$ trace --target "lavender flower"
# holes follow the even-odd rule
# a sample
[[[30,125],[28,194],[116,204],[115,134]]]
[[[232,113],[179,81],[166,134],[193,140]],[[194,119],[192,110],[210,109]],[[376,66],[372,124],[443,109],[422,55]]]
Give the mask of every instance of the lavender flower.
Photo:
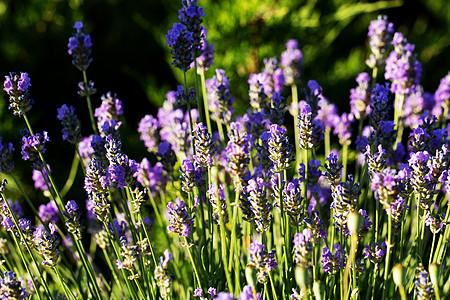
[[[259,73],[257,74],[251,74],[248,80],[250,86],[249,90],[250,104],[253,107],[254,111],[259,111],[263,110],[267,111],[269,107],[267,98],[269,94],[265,87],[270,86],[270,80],[269,76],[265,73]]]
[[[194,221],[195,216],[190,216],[187,210],[187,208],[184,202],[177,197],[175,203],[171,202],[167,205],[167,211],[170,225],[167,228],[169,233],[174,232],[178,233],[180,237],[190,237],[194,230],[195,230]]]
[[[326,160],[329,163],[324,166],[326,170],[325,175],[330,183],[331,183],[332,189],[340,178],[341,176],[341,171],[343,167],[341,163],[340,163],[336,154],[330,153]]]
[[[420,84],[420,79],[422,71],[421,63],[418,61],[414,52],[414,45],[408,43],[406,39],[400,32],[395,32],[392,42],[394,46],[394,51],[392,51],[386,61],[385,79],[392,81],[391,89],[392,93],[403,95],[409,95],[416,86]]]
[[[14,170],[13,151],[15,150],[12,143],[4,143],[2,137],[1,133],[0,136],[0,172],[6,174],[10,173]]]
[[[186,30],[192,34],[192,47],[194,57],[198,57],[202,52],[202,40],[204,37],[204,33],[203,28],[201,25],[203,21],[202,19],[205,15],[203,11],[203,8],[198,6],[197,0],[183,0],[182,3],[183,7],[178,12],[178,17],[180,21],[186,28]]]
[[[57,109],[58,114],[57,117],[60,120],[63,127],[62,132],[62,138],[73,144],[78,144],[81,139],[81,128],[80,123],[75,113],[75,108],[71,106],[68,106],[64,104],[64,105]]]
[[[174,165],[176,164],[176,157],[175,153],[172,149],[170,143],[163,141],[158,147],[158,151],[156,154],[159,159],[159,161],[162,165],[164,170],[169,174],[172,174],[173,172]]]
[[[354,88],[350,90],[350,99],[351,113],[355,118],[359,120],[364,117],[370,113],[370,103],[371,99],[370,84],[370,77],[365,71],[357,76],[356,81],[358,83],[358,87]]]
[[[273,124],[277,124],[281,127],[284,121],[284,117],[286,108],[286,103],[285,105],[284,99],[280,94],[279,92],[274,92],[272,97],[270,98],[271,102],[271,104],[269,108],[268,115],[271,123]]]
[[[326,238],[326,233],[324,227],[324,222],[320,219],[318,211],[313,211],[314,207],[310,204],[306,212],[307,215],[303,218],[303,220],[305,224],[312,234],[312,239],[314,243],[317,243],[319,238]]]
[[[163,174],[163,168],[162,163],[158,162],[152,167],[150,163],[147,158],[143,158],[140,164],[139,164],[137,173],[134,175],[137,177],[137,181],[144,187],[150,189],[151,193],[156,193],[159,191],[163,190],[166,179]]]
[[[422,264],[419,264],[419,265],[416,269],[415,279],[414,284],[416,289],[415,294],[419,300],[423,300],[430,299],[432,298],[435,292],[430,281],[428,281],[428,273],[425,269]]]
[[[393,234],[397,235],[401,232],[402,223],[405,212],[408,208],[405,201],[403,197],[398,197],[396,201],[390,203],[392,219]],[[386,212],[389,213],[389,209],[386,209]]]
[[[311,149],[317,146],[323,137],[323,123],[318,119],[313,119],[313,112],[311,106],[307,103],[301,100],[300,105],[300,112],[298,118],[299,137],[299,141],[301,149]]]
[[[194,143],[196,151],[194,158],[195,161],[198,166],[205,169],[210,168],[213,164],[213,155],[217,149],[214,144],[209,133],[207,131],[207,127],[202,125],[204,123],[196,123],[193,130],[194,138]]]
[[[78,95],[82,97],[86,97],[94,94],[98,91],[96,89],[94,86],[94,82],[91,80],[90,80],[87,85],[87,87],[84,81],[79,82],[78,85],[78,92],[77,90]]]
[[[196,92],[192,87],[188,87],[190,88],[186,92],[184,86],[178,84],[176,93],[177,105],[180,106],[185,106],[189,104],[191,105],[195,103],[197,99]]]
[[[420,206],[427,211],[433,202],[433,196],[435,192],[434,186],[435,186],[431,179],[428,175],[430,168],[428,164],[430,157],[427,151],[420,151],[415,153],[411,153],[409,161],[408,160],[409,166],[412,172],[411,175],[411,181],[414,191],[419,198],[420,196]]]
[[[281,64],[283,68],[285,81],[285,85],[290,86],[294,84],[297,84],[301,74],[302,58],[303,60],[302,52],[298,48],[298,42],[295,40],[288,40],[286,44],[287,50],[281,54]]]
[[[276,124],[272,124],[270,128],[270,137],[268,140],[268,144],[269,158],[273,163],[272,172],[279,173],[289,168],[291,163],[294,159],[292,151],[293,147],[289,142],[289,137],[285,136],[286,132],[286,129]]]
[[[257,241],[250,244],[250,248],[248,248],[249,261],[247,267],[257,270],[257,276],[258,282],[263,283],[267,283],[267,275],[271,270],[275,270],[277,266],[274,256],[275,254],[275,249],[268,253],[265,248],[266,246],[261,243]]]
[[[85,71],[88,67],[92,61],[91,54],[92,43],[90,35],[86,35],[86,30],[83,29],[83,23],[78,21],[74,25],[73,35],[69,39],[68,48],[68,52],[72,57],[72,64],[77,67],[81,71]]]
[[[431,113],[439,118],[443,117],[448,118],[448,113],[446,117],[444,114],[446,107],[448,112],[449,102],[450,100],[450,71],[445,77],[441,79],[439,86],[434,95],[435,104],[431,112]]]
[[[51,222],[49,225],[50,232],[47,232],[44,228],[40,227],[37,228],[34,234],[35,239],[35,243],[37,247],[39,252],[43,255],[44,260],[42,264],[51,267],[55,267],[57,263],[59,256],[59,239],[55,225]]]
[[[30,79],[27,73],[20,72],[20,76],[14,72],[10,72],[10,76],[5,76],[4,86],[4,90],[8,95],[10,104],[9,109],[13,110],[13,114],[20,116],[24,114],[30,110],[32,105],[34,102],[29,96]]]
[[[208,195],[213,209],[213,215],[212,215],[214,219],[217,223],[220,226],[228,223],[229,219],[227,208],[226,199],[223,185],[222,185],[218,188],[213,184],[211,184],[207,192]],[[223,222],[222,224],[220,220],[224,221]]]
[[[291,182],[289,182],[285,188],[282,193],[283,197],[283,201],[284,207],[286,211],[290,218],[290,223],[294,226],[299,225],[300,221],[301,213],[303,206],[302,204],[303,198],[301,195],[301,182],[295,177]]]
[[[321,262],[323,263],[323,269],[325,273],[332,275],[334,275],[339,272],[339,270],[344,268],[346,264],[345,250],[341,250],[341,246],[339,244],[335,244],[333,247],[335,254],[332,254],[332,253],[328,247],[324,247],[323,250],[322,258]]]
[[[160,291],[161,295],[164,299],[168,297],[170,293],[170,283],[172,280],[172,276],[170,276],[168,272],[169,266],[169,261],[174,259],[171,253],[170,253],[167,248],[164,252],[164,257],[160,257],[160,261],[158,265],[156,267],[154,272],[154,276],[156,280],[157,284],[157,285],[160,289]]]
[[[13,299],[17,300],[29,298],[25,288],[22,287],[22,281],[18,280],[16,274],[12,271],[5,271],[0,282],[0,299]]]
[[[259,292],[256,293],[256,299],[254,298],[253,289],[255,288],[249,285],[244,286],[244,287],[239,295],[238,300],[262,300],[262,297],[261,297]]]
[[[46,204],[43,204],[39,206],[39,216],[42,220],[43,221],[47,223],[51,222],[52,223],[57,223],[59,219],[59,212],[58,207],[55,201],[53,200],[52,200]]]
[[[251,210],[253,213],[253,218],[258,232],[263,232],[268,230],[272,217],[270,213],[272,207],[266,196],[266,185],[263,179],[259,177],[255,179],[248,180],[248,186],[246,187],[246,191],[248,195],[248,200],[250,204]]]
[[[213,63],[215,50],[214,52],[214,45],[209,43],[207,39],[207,31],[203,26],[202,28],[201,48],[200,52],[202,53],[196,58],[197,66],[197,73],[200,74],[204,74],[210,67]]]
[[[400,187],[397,183],[396,169],[390,169],[388,168],[379,173],[372,173],[371,188],[375,193],[375,197],[386,209],[390,207],[392,202],[396,201],[398,196]]]
[[[311,260],[313,248],[312,239],[313,241],[313,236],[310,230],[305,228],[302,232],[294,235],[294,241],[293,239],[294,247],[293,249],[294,253],[294,263],[302,267],[306,268],[311,265]]]
[[[234,122],[230,124],[229,141],[226,148],[227,170],[231,175],[234,181],[235,186],[241,183],[243,175],[244,175],[247,169],[247,165],[250,159],[250,139],[246,132],[243,128],[242,124],[238,122]]]
[[[100,131],[105,121],[115,120],[118,124],[118,117],[123,114],[123,108],[121,100],[118,99],[116,94],[112,94],[109,92],[105,95],[101,96],[102,103],[99,107],[95,109],[94,116],[97,117],[97,122]]]
[[[216,300],[235,300],[234,296],[230,293],[224,292],[219,292],[215,298],[213,299]]]
[[[138,164],[133,160],[128,158],[128,156],[122,152],[121,147],[121,141],[110,136],[106,137],[106,142],[105,146],[107,153],[106,155],[109,161],[109,166],[108,171],[110,174],[111,181],[116,184],[118,188],[123,188],[126,186],[130,186],[134,185],[135,181],[134,177],[138,170]]]
[[[193,191],[193,189],[197,181],[197,178],[201,175],[200,171],[196,169],[196,168],[189,159],[185,159],[184,161],[183,159],[182,165],[180,168],[180,173],[181,189],[188,194]]]
[[[212,287],[211,286],[208,290],[208,294],[210,294],[211,299],[216,296],[217,296],[217,292],[216,288]]]
[[[368,33],[369,43],[370,48],[372,53],[366,63],[370,68],[381,68],[383,65],[384,56],[389,47],[389,42],[391,39],[394,32],[394,27],[393,23],[388,22],[386,15],[379,15],[376,20],[372,20],[370,24]]]
[[[220,69],[216,69],[216,75],[211,79],[206,80],[205,85],[206,85],[208,106],[211,113],[210,118],[217,122],[226,123],[230,123],[233,112],[234,112],[233,105],[235,99],[231,96],[230,85],[228,78],[225,74],[225,70]]]
[[[159,123],[157,119],[150,115],[145,115],[139,123],[138,131],[140,134],[140,140],[143,141],[149,152],[156,152],[157,146],[159,142],[160,138],[159,133]]]
[[[346,182],[341,182],[332,189],[332,195],[333,201],[329,208],[334,210],[333,216],[335,217],[335,227],[338,228],[344,229],[344,227],[347,223],[347,217],[351,210],[355,208],[358,202],[358,199],[361,192],[360,189],[360,183],[354,181],[353,175],[349,175]]]
[[[357,233],[359,238],[360,238],[366,233],[367,233],[370,228],[372,224],[372,223],[370,220],[370,218],[365,210],[361,209],[357,212],[360,216],[360,220],[361,224],[359,228]],[[351,236],[351,233],[348,227],[348,224],[345,224],[344,227],[344,233],[349,236]]]
[[[191,68],[191,64],[194,60],[192,47],[194,40],[192,32],[188,31],[185,26],[181,23],[175,23],[172,29],[167,32],[169,33],[165,36],[167,40],[167,44],[172,48],[171,53],[174,60],[172,63],[174,65],[178,68],[185,72]]]
[[[108,213],[110,205],[107,199],[108,194],[109,180],[110,176],[106,168],[104,168],[99,160],[95,157],[93,157],[90,164],[86,170],[86,174],[84,188],[88,194],[89,200],[93,201],[94,209],[94,213],[100,221],[105,222],[108,220]]]
[[[380,121],[387,121],[389,117],[389,112],[391,104],[390,102],[392,95],[390,92],[389,84],[385,82],[385,85],[381,85],[377,83],[373,89],[372,92],[373,101],[371,105],[371,113],[369,114],[370,120],[370,125],[373,127],[374,131],[377,131]]]
[[[202,299],[202,289],[199,287],[197,287],[194,291],[193,297],[200,297],[198,298]]]
[[[420,116],[427,111],[432,111],[434,104],[434,95],[430,93],[425,92],[421,86],[417,86],[405,100],[404,105],[402,109],[402,115],[405,119],[405,125],[411,128],[419,127],[420,123]],[[439,116],[442,114],[436,114]]]
[[[31,135],[27,128],[21,131],[22,137],[22,148],[21,152],[23,160],[31,160],[33,169],[41,170],[45,167],[40,159],[39,153],[45,153],[46,149],[45,148],[45,143],[50,141],[48,134],[45,130],[42,135],[38,133],[34,135]]]
[[[71,200],[66,203],[64,214],[67,218],[65,222],[68,231],[74,235],[74,236],[77,240],[81,240],[82,229],[85,227],[80,224],[81,215],[81,211],[78,206],[76,202],[73,200]]]
[[[437,234],[442,231],[444,227],[445,213],[443,213],[440,215],[433,216],[432,214],[428,212],[428,216],[425,221],[426,226],[428,226],[430,230],[434,235]]]

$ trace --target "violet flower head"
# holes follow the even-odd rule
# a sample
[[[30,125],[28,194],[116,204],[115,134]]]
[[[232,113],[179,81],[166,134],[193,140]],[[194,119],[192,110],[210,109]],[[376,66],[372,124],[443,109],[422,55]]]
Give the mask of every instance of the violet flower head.
[[[443,213],[440,215],[434,215],[434,216],[430,213],[428,217],[427,217],[425,221],[425,225],[428,226],[433,235],[435,235],[442,231],[445,225],[444,223],[445,217],[445,213]]]
[[[49,179],[46,169],[45,168],[40,171],[37,170],[33,170],[32,174],[32,178],[34,182],[34,186],[36,190],[47,191],[48,191],[48,187],[46,181],[47,179],[47,182],[50,182]],[[52,171],[49,165],[47,165],[48,170],[51,172],[53,172]],[[45,179],[44,177],[45,175]]]
[[[199,287],[197,287],[194,291],[193,297],[200,297],[198,298],[202,299],[202,289]]]
[[[4,142],[3,141],[2,135],[0,133],[0,172],[6,174],[11,173],[14,169],[13,151],[15,150],[13,144]]]
[[[152,167],[150,163],[147,158],[143,158],[141,162],[138,167],[138,171],[136,175],[138,182],[144,187],[149,189],[154,194],[163,189],[166,179],[163,173],[163,168],[162,163],[158,162]]]
[[[296,177],[291,182],[290,181],[282,192],[283,200],[283,204],[287,214],[290,218],[290,224],[296,226],[300,224],[301,220],[301,212],[303,207],[302,203],[304,198],[301,195],[301,183]]]
[[[64,214],[67,218],[65,222],[68,231],[74,235],[74,236],[77,240],[81,240],[83,227],[80,222],[81,216],[81,211],[78,206],[76,202],[73,200],[71,200],[66,203]]]
[[[19,132],[22,134],[22,151],[20,152],[23,160],[28,160],[32,162],[32,168],[36,170],[41,170],[45,167],[39,156],[39,152],[41,153],[45,153],[45,143],[50,141],[46,130],[42,134],[38,133],[34,135],[31,135],[27,128]]]
[[[343,113],[340,117],[335,119],[335,122],[333,134],[337,135],[339,139],[339,143],[342,145],[349,145],[351,142],[350,137],[351,139],[351,124],[353,120],[353,115],[345,113]]]
[[[203,123],[195,123],[193,131],[194,138],[194,142],[196,153],[193,157],[197,165],[205,170],[213,165],[213,157],[217,149],[214,142],[212,140],[211,136],[208,132],[207,126],[203,126]]]
[[[140,140],[143,141],[149,152],[156,152],[157,148],[157,144],[159,144],[160,139],[159,132],[159,128],[160,130],[158,119],[153,117],[152,115],[145,115],[139,123],[138,130],[140,134]]]
[[[253,107],[254,111],[259,111],[263,110],[267,111],[269,107],[268,99],[269,91],[265,89],[270,86],[270,80],[269,76],[265,73],[258,73],[256,74],[254,73],[249,76],[248,82],[249,84],[249,91],[250,105]]]
[[[372,20],[369,26],[368,34],[369,42],[369,46],[372,53],[369,58],[366,62],[368,66],[372,69],[376,67],[378,68],[383,67],[384,56],[389,47],[389,43],[391,39],[394,32],[394,27],[393,23],[388,22],[387,15],[379,15],[376,20]]]
[[[242,179],[247,170],[247,166],[249,162],[250,158],[250,146],[251,148],[250,138],[244,128],[242,124],[238,122],[234,122],[230,124],[230,132],[228,133],[229,139],[226,149],[227,170],[231,175],[236,186],[242,182]]]
[[[332,249],[336,252],[333,254],[328,247],[324,247],[323,250],[322,258],[321,262],[323,263],[323,269],[325,273],[332,275],[334,275],[339,272],[339,270],[344,268],[346,264],[345,250],[341,250],[341,246],[339,244],[335,244]]]
[[[332,189],[332,195],[333,201],[330,206],[334,211],[333,215],[335,219],[335,227],[342,230],[346,228],[343,226],[347,224],[347,217],[351,210],[356,208],[361,191],[360,190],[360,183],[354,181],[353,175],[348,175],[347,181],[341,182]]]
[[[105,121],[114,120],[118,123],[118,117],[123,114],[123,110],[122,101],[118,99],[116,94],[112,94],[111,92],[107,92],[107,94],[101,96],[102,103],[99,107],[95,109],[94,116],[97,117],[97,123],[100,127]]]
[[[444,111],[444,107],[448,107],[450,104],[450,71],[445,77],[441,79],[439,86],[434,95],[435,104],[432,110],[432,114],[437,116],[438,117],[447,117],[448,120],[448,113],[447,116],[443,116]]]
[[[55,201],[53,200],[52,200],[46,204],[43,204],[39,206],[39,216],[42,220],[43,221],[47,223],[51,222],[52,223],[57,223],[59,219],[59,212],[58,207]]]
[[[370,113],[370,103],[371,99],[370,82],[370,76],[365,72],[358,74],[356,79],[358,86],[350,90],[350,102],[351,112],[354,117],[359,120]]]
[[[295,40],[288,40],[286,44],[286,49],[281,55],[281,64],[283,68],[285,81],[285,85],[290,86],[294,84],[297,84],[300,78],[301,73],[301,69],[303,57],[302,52],[298,48],[298,42]]]
[[[341,176],[341,171],[343,167],[342,163],[339,162],[338,156],[332,153],[330,153],[326,160],[328,163],[324,166],[326,170],[325,175],[330,183],[333,185],[338,181]]]
[[[42,227],[37,228],[34,234],[34,240],[39,252],[43,255],[43,260],[42,264],[51,267],[55,267],[58,261],[59,255],[59,237],[55,226],[52,222],[49,225],[50,232],[48,232]]]
[[[257,241],[250,244],[250,248],[248,248],[248,257],[249,261],[247,267],[257,270],[257,276],[258,282],[263,283],[267,283],[267,276],[269,272],[276,269],[277,265],[274,257],[275,255],[275,250],[270,251],[272,252],[267,252],[265,245]]]
[[[86,97],[95,94],[97,91],[98,90],[94,87],[95,83],[91,80],[90,79],[87,85],[86,85],[84,81],[80,81],[78,84],[78,87],[77,94],[82,97]]]
[[[184,86],[180,85],[177,86],[177,91],[175,92],[176,98],[176,102],[178,106],[186,106],[188,103],[192,105],[196,102],[197,97],[195,89],[191,88],[190,86],[188,91],[185,91],[185,90]]]
[[[178,233],[180,237],[190,237],[195,229],[194,220],[195,216],[190,216],[187,210],[187,208],[184,202],[177,197],[175,203],[169,202],[167,206],[167,211],[170,225],[167,228],[169,233],[174,232]]]
[[[227,224],[229,220],[229,216],[228,214],[225,194],[224,190],[224,186],[222,184],[219,188],[213,184],[211,184],[207,192],[211,204],[213,209],[213,213],[212,215],[217,224],[220,226]],[[221,219],[222,221],[224,223],[221,223]]]
[[[110,184],[110,175],[108,171],[96,157],[93,157],[86,171],[84,187],[88,195],[89,200],[93,201],[94,209],[94,213],[100,221],[107,221],[109,217],[108,214],[110,205],[107,199],[108,193],[108,188]]]
[[[81,139],[81,127],[80,122],[78,118],[75,113],[75,108],[71,106],[64,105],[57,109],[58,114],[57,117],[61,122],[63,128],[62,131],[62,138],[67,141],[73,144],[78,144]]]
[[[233,105],[235,98],[231,96],[230,84],[228,80],[228,76],[225,76],[225,70],[220,69],[216,69],[216,75],[211,79],[206,80],[206,83],[208,106],[211,113],[210,115],[211,119],[217,122],[228,123],[231,121],[232,114],[234,113]]]
[[[167,35],[165,36],[167,40],[166,44],[172,48],[171,53],[174,60],[172,63],[176,67],[180,69],[185,72],[191,68],[191,65],[194,60],[193,47],[194,40],[192,32],[188,31],[186,27],[181,23],[174,23],[173,28],[169,30]]]
[[[233,295],[233,294],[225,292],[219,292],[215,298],[213,299],[216,300],[235,300],[234,296]]]
[[[17,275],[12,271],[5,271],[0,282],[0,299],[11,299],[20,300],[28,298],[28,293],[24,287],[22,287],[21,279],[17,280]]]
[[[372,91],[372,96],[373,100],[371,106],[371,113],[369,114],[370,120],[370,124],[373,128],[375,132],[378,128],[380,121],[387,121],[389,118],[389,111],[392,104],[390,103],[391,95],[389,88],[389,84],[385,82],[385,85],[381,85],[377,83],[375,87]]]
[[[272,172],[279,173],[289,168],[292,161],[294,161],[293,152],[293,145],[289,143],[289,139],[286,135],[286,129],[276,124],[272,124],[270,128],[270,137],[268,140],[268,144],[269,158],[273,163]]]
[[[92,48],[92,44],[90,35],[87,35],[86,31],[83,27],[83,23],[78,21],[73,27],[74,28],[72,36],[69,39],[68,48],[68,52],[72,57],[72,64],[77,67],[81,71],[85,71],[89,66],[92,61],[91,54]]]
[[[284,121],[284,117],[286,109],[286,105],[284,97],[281,96],[279,92],[274,92],[272,97],[270,98],[271,102],[268,112],[269,119],[272,124],[277,124],[282,127]]]
[[[181,23],[185,26],[187,31],[191,33],[192,37],[192,47],[194,58],[198,57],[202,52],[202,39],[205,37],[202,24],[203,20],[202,17],[206,16],[203,11],[203,8],[198,6],[197,0],[183,0],[182,3],[183,7],[178,11],[178,17]]]
[[[417,299],[431,299],[435,293],[432,282],[431,283],[428,279],[428,273],[425,269],[422,264],[418,264],[420,265],[416,268],[415,280],[414,283],[416,290],[414,294],[417,296]]]
[[[386,254],[387,250],[387,247],[385,242],[380,243],[378,242],[372,242],[370,245],[366,245],[364,251],[364,258],[367,259],[374,264],[375,264],[375,268],[378,268],[379,264],[382,262],[383,258]]]
[[[173,172],[174,165],[176,164],[176,157],[175,153],[172,149],[171,144],[165,141],[162,141],[158,147],[158,152],[157,150],[156,156],[158,157],[159,161],[162,165],[164,170],[169,174],[172,174]]]
[[[262,297],[261,297],[259,292],[256,293],[256,299],[254,297],[253,291],[253,287],[249,285],[245,285],[247,286],[244,286],[240,294],[239,295],[238,300],[258,300],[262,300]]]
[[[334,121],[338,118],[339,118],[337,106],[333,103],[329,103],[329,102],[326,98],[322,97],[321,97],[318,102],[319,110],[318,108],[316,119],[319,119],[323,124],[325,130],[331,131],[331,129],[335,126],[335,122]]]
[[[203,26],[202,28],[202,35],[203,35],[201,39],[201,51],[200,49],[201,54],[196,58],[197,66],[197,73],[200,74],[204,74],[213,64],[215,50],[214,52],[214,45],[208,42],[207,37],[207,31]]]
[[[8,94],[9,98],[9,109],[13,110],[14,115],[20,116],[29,111],[31,107],[34,102],[30,97],[30,79],[27,73],[21,72],[20,76],[14,72],[10,72],[10,76],[5,76],[4,87],[4,91]]]
[[[400,32],[395,32],[392,44],[394,45],[394,49],[386,60],[385,79],[392,81],[391,89],[392,93],[402,95],[409,95],[420,83],[420,79],[422,71],[421,63],[417,60],[417,56],[414,52],[414,45],[408,43],[406,39]]]
[[[308,229],[305,228],[302,232],[294,235],[294,241],[293,239],[294,246],[293,250],[294,254],[294,263],[302,267],[307,268],[311,265],[311,261],[313,248],[313,242],[312,244],[313,237],[312,232]]]
[[[267,192],[266,189],[266,185],[262,177],[258,177],[255,179],[250,179],[246,188],[247,195],[251,210],[253,214],[253,220],[256,226],[256,230],[259,232],[263,232],[268,230],[272,219],[272,215],[270,213],[272,209],[272,205],[268,200],[266,196]]]
[[[194,187],[201,179],[202,173],[190,159],[184,159],[180,168],[180,174],[181,188],[184,192],[188,194],[192,192]]]
[[[159,263],[156,267],[154,273],[154,277],[156,280],[157,285],[160,289],[161,296],[166,299],[169,294],[170,294],[170,284],[172,280],[172,276],[170,275],[169,274],[169,261],[174,259],[171,253],[170,253],[167,248],[164,252],[164,257],[160,257],[160,259]]]
[[[217,291],[216,288],[212,287],[208,288],[208,291],[207,291],[211,298],[215,297],[217,295]]]

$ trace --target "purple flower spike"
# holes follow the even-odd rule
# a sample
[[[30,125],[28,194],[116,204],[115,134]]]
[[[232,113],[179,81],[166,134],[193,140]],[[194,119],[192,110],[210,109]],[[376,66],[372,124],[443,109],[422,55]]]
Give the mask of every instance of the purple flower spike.
[[[281,54],[281,64],[283,67],[285,81],[285,85],[290,86],[297,83],[300,77],[301,73],[302,59],[303,59],[302,52],[298,48],[298,42],[295,40],[288,40],[286,44],[287,50]]]
[[[13,155],[14,148],[12,143],[7,143],[2,141],[2,136],[0,133],[0,172],[6,174],[10,173],[14,170],[14,166]]]
[[[69,39],[68,48],[68,52],[72,57],[72,64],[77,67],[81,71],[85,71],[89,66],[92,61],[91,54],[92,43],[90,36],[86,34],[86,30],[83,29],[83,23],[78,21],[74,24],[73,29],[74,27],[73,35]]]
[[[190,237],[194,230],[195,230],[194,221],[195,216],[191,217],[187,211],[187,208],[184,202],[177,197],[175,203],[171,202],[167,205],[167,212],[169,216],[169,221],[170,225],[167,228],[169,233],[174,232],[178,233],[181,237]]]
[[[257,276],[258,282],[263,283],[267,283],[267,274],[271,271],[276,269],[277,264],[274,258],[275,250],[268,252],[265,248],[266,246],[261,243],[257,241],[250,244],[250,248],[248,248],[249,262],[247,266],[257,271]]]
[[[345,261],[345,251],[341,251],[341,247],[339,244],[335,244],[333,248],[335,250],[335,254],[332,254],[332,253],[328,247],[324,247],[323,250],[322,258],[321,262],[323,263],[323,268],[324,272],[331,275],[335,275],[340,269],[344,268],[346,264]]]
[[[246,285],[242,290],[242,291],[239,295],[238,300],[258,300],[262,300],[262,299],[259,292],[256,293],[256,299],[254,297],[253,291],[253,287],[248,285]]]
[[[23,278],[18,278],[17,280],[17,275],[12,271],[5,271],[0,282],[0,295],[1,299],[13,299],[22,300],[28,298],[28,294],[25,288],[22,287],[23,283]]]
[[[166,35],[167,41],[166,43],[172,48],[171,53],[174,60],[172,63],[174,65],[178,68],[185,72],[191,68],[191,64],[194,60],[193,50],[192,46],[194,41],[192,32],[188,31],[185,26],[181,23],[175,23],[172,29],[168,31],[168,34]]]
[[[29,111],[34,101],[29,98],[29,94],[30,80],[27,73],[20,72],[20,76],[14,72],[10,72],[10,76],[5,76],[4,86],[4,90],[8,95],[10,104],[9,109],[13,110],[13,114],[20,116]]]

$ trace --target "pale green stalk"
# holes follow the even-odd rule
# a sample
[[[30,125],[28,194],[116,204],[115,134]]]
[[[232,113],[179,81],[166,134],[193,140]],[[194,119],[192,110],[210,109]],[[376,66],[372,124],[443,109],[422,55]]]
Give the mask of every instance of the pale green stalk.
[[[233,285],[231,279],[230,271],[228,267],[227,246],[226,239],[225,226],[222,215],[219,214],[220,226],[219,225],[220,232],[221,242],[220,240],[221,245],[222,259],[228,288],[231,294],[235,294],[234,293]]]
[[[88,86],[89,88],[86,72],[85,70],[82,71],[83,75],[84,82],[86,93],[86,99],[89,113],[93,132],[96,135],[98,135],[98,129],[96,125],[96,123],[94,119],[93,111],[91,102],[90,95],[88,91]]]
[[[388,279],[390,272],[389,266],[390,262],[390,257],[392,245],[392,208],[393,207],[389,206],[388,223],[388,235],[387,248],[385,264],[384,277],[383,295],[383,299],[386,299],[388,291],[388,287],[387,287],[389,283]]]
[[[200,74],[201,78],[202,92],[204,105],[205,115],[208,131],[212,136],[212,130],[210,117],[209,113],[208,102],[206,87],[205,80],[205,75],[203,70]]]
[[[194,74],[196,87],[197,103],[197,107],[199,115],[199,119],[201,123],[203,120],[203,114],[202,110],[203,110],[202,106],[201,101],[199,90],[198,80],[197,71],[197,64],[195,56],[194,59]],[[204,102],[206,102],[206,98],[204,98]]]
[[[294,141],[296,152],[295,159],[296,157],[296,170],[299,167],[301,151],[299,143],[299,138],[298,117],[299,113],[298,106],[298,88],[296,84],[294,83],[291,87],[292,99],[291,106],[291,110],[294,122]]]
[[[185,243],[186,243],[186,247],[188,251],[189,257],[194,271],[195,277],[197,281],[198,286],[201,288],[202,286],[201,282],[197,269],[197,265],[194,260],[192,255],[188,241],[186,237],[184,237]]]

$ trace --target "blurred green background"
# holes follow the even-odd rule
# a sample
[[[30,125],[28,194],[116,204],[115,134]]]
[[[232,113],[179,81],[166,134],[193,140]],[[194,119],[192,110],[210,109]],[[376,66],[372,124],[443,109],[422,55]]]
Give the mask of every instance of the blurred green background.
[[[71,63],[71,59],[67,52],[67,43],[75,21],[81,20],[92,37],[94,61],[87,71],[88,78],[94,81],[98,92],[93,98],[94,108],[100,104],[100,96],[109,91],[116,93],[123,102],[125,113],[122,129],[125,151],[139,162],[147,153],[137,133],[138,122],[146,114],[154,114],[169,90],[175,89],[182,76],[181,72],[172,66],[169,50],[164,37],[177,19],[177,13],[181,5],[179,1],[165,0],[49,0],[0,0],[0,75],[8,75],[9,71],[28,72],[31,78],[34,106],[28,114],[36,132],[48,131],[52,142],[48,146],[47,159],[63,185],[73,153],[72,145],[62,142],[56,109],[63,104],[73,105],[82,121],[84,135],[90,135],[90,127],[85,101],[76,94],[78,82],[82,80],[82,75]],[[340,112],[349,111],[348,105],[350,89],[356,86],[355,78],[359,72],[368,71],[364,61],[368,57],[367,34],[369,23],[380,14],[386,14],[397,30],[403,32],[410,43],[415,44],[418,57],[423,66],[422,85],[426,91],[433,92],[450,69],[450,1],[411,0],[395,1],[314,0],[310,1],[288,0],[271,1],[253,0],[199,1],[205,12],[204,24],[209,32],[208,39],[215,47],[215,67],[226,69],[236,101],[235,108],[239,114],[249,108],[247,79],[250,73],[261,71],[263,58],[279,57],[288,39],[297,39],[304,56],[303,80],[316,79],[323,88],[325,96],[338,105]],[[4,141],[12,141],[16,149],[16,165],[25,164],[26,168],[17,168],[23,180],[31,177],[31,169],[20,158],[19,130],[25,127],[23,120],[14,117],[8,109],[7,97],[3,91],[0,95],[0,128]],[[214,75],[213,67],[207,74],[207,78]]]

